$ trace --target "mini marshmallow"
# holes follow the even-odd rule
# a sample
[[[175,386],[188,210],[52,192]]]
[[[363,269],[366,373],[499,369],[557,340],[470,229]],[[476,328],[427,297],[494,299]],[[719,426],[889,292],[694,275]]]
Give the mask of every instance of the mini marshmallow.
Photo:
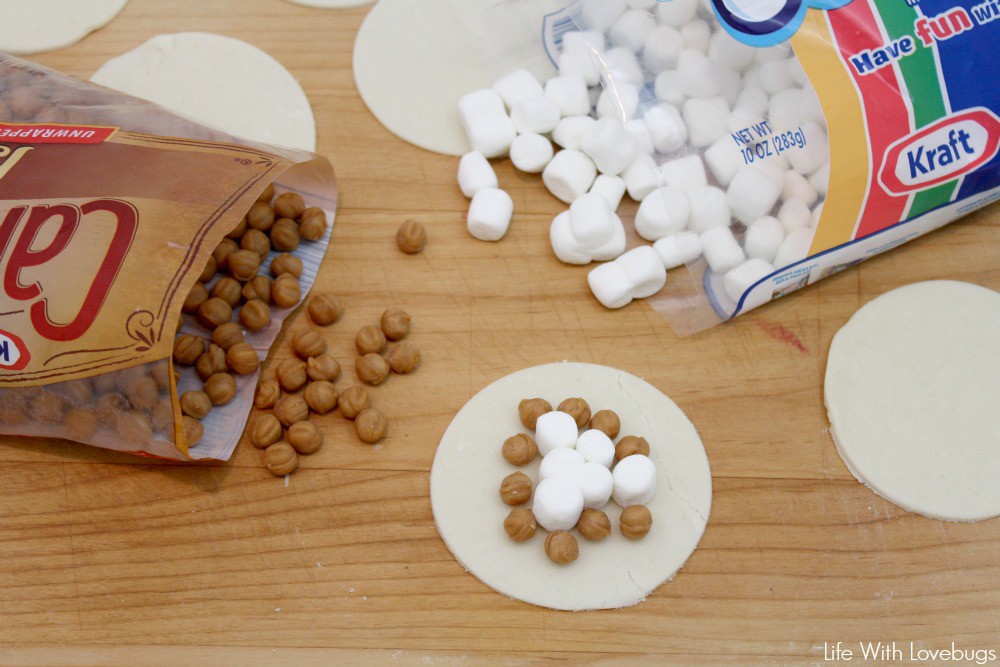
[[[732,217],[726,194],[723,190],[712,186],[706,186],[689,190],[687,194],[690,206],[690,213],[687,228],[699,234],[715,227],[729,226]]]
[[[671,186],[665,186],[656,189],[648,194],[642,201],[636,214],[634,223],[636,231],[641,237],[649,241],[656,241],[662,238],[683,230],[688,221],[690,210],[688,199],[684,191],[679,188]]]
[[[542,173],[543,182],[548,190],[555,196],[566,203],[570,203],[589,190],[597,175],[597,169],[593,162],[587,155],[580,151],[567,149],[557,153],[545,168]]]
[[[689,97],[705,98],[718,96],[722,91],[724,82],[720,65],[707,58],[702,52],[692,49],[685,49],[679,55],[677,69],[679,77],[678,83],[683,93]],[[669,4],[673,4],[679,0],[671,0]]]
[[[588,284],[595,297],[605,308],[614,309],[623,307],[632,301],[630,280],[623,267],[615,260],[600,265],[590,271],[588,275]]]
[[[557,448],[562,447],[575,448],[579,433],[575,419],[565,412],[557,411],[551,411],[538,417],[535,432],[535,440],[540,454],[544,457]]]
[[[561,147],[566,149],[579,150],[582,139],[597,121],[589,116],[574,116],[561,119],[552,133],[552,140]]]
[[[555,103],[562,117],[584,116],[590,114],[591,108],[587,84],[583,76],[577,74],[552,77],[544,85],[544,96]]]
[[[582,247],[587,248],[597,247],[611,240],[614,232],[614,214],[607,200],[601,195],[597,193],[585,193],[571,203],[570,208],[570,229],[574,238]]]
[[[541,173],[554,156],[553,148],[550,141],[542,135],[533,133],[527,133],[518,135],[513,141],[509,152],[511,161],[516,168],[525,173]]]
[[[582,22],[591,30],[606,32],[626,9],[625,0],[584,0],[580,9]]]
[[[484,89],[465,94],[458,103],[458,110],[461,122],[467,133],[475,119],[483,116],[500,115],[506,115],[506,110],[503,101],[497,93],[491,89]]]
[[[552,131],[560,121],[561,115],[559,107],[553,99],[543,96],[538,96],[519,100],[513,105],[510,117],[518,133],[531,133],[544,134]]]
[[[516,135],[516,131],[510,118],[505,115],[490,115],[476,117],[470,124],[467,134],[472,149],[483,154],[486,158],[499,157],[507,154]]]
[[[707,179],[703,162],[698,155],[689,155],[682,158],[667,162],[662,165],[661,170],[664,181],[667,185],[679,188],[687,191],[707,185]]]
[[[612,87],[607,87],[601,92],[596,105],[596,114],[599,119],[606,118],[615,119],[622,123],[634,117],[639,107],[639,93],[637,88],[627,83],[623,83]]]
[[[802,93],[800,88],[789,88],[778,92],[770,97],[768,109],[768,120],[773,131],[777,133],[795,129],[801,124]]]
[[[727,196],[734,218],[745,224],[750,224],[755,220],[768,214],[776,203],[781,191],[781,186],[763,171],[750,167],[744,167],[734,176],[727,190]]]
[[[685,46],[680,32],[670,26],[662,25],[655,28],[647,34],[642,51],[642,62],[646,69],[655,74],[676,66],[680,52]]]
[[[694,232],[684,231],[665,237],[655,242],[653,246],[667,270],[692,262],[701,256],[703,247],[700,235]]]
[[[807,206],[811,206],[817,201],[818,197],[816,190],[806,178],[794,170],[787,170],[784,176],[784,180],[782,192],[782,200],[789,200],[794,199],[804,202]]]
[[[509,226],[513,211],[513,203],[510,197],[505,191],[492,187],[487,187],[477,191],[472,199],[467,218],[467,225],[469,233],[475,238],[485,241],[497,241],[505,235]]]
[[[607,46],[605,36],[603,31],[598,30],[569,31],[563,35],[562,48],[564,52],[569,51],[588,53],[603,53]]]
[[[616,504],[623,508],[635,505],[643,505],[650,501],[656,493],[656,471],[655,466],[649,457],[639,454],[634,454],[619,461],[612,471],[613,481],[613,489],[612,496]]]
[[[814,233],[813,229],[807,227],[794,230],[787,235],[775,256],[773,263],[775,267],[783,268],[804,259],[808,256]]]
[[[774,182],[778,187],[780,191],[784,184],[784,175],[787,170],[786,166],[782,164],[784,159],[783,156],[772,156],[763,160],[758,160],[751,164],[749,168],[764,174]]]
[[[683,106],[683,116],[688,132],[688,140],[694,147],[707,147],[720,138],[727,135],[729,131],[729,123],[730,109],[725,97],[713,97],[709,98],[694,98],[686,100]]]
[[[785,229],[786,233],[790,233],[796,229],[810,226],[812,213],[808,206],[800,200],[792,199],[784,202],[779,210],[777,217]]]
[[[746,257],[729,227],[717,227],[704,232],[701,236],[704,257],[715,274],[723,274],[731,270],[745,261]]]
[[[584,265],[591,262],[591,256],[577,242],[572,234],[570,226],[570,214],[568,210],[555,217],[550,227],[550,243],[554,253],[559,260],[567,264]]]
[[[670,104],[677,108],[681,107],[686,98],[685,94],[681,88],[681,75],[675,70],[666,70],[661,72],[657,76],[654,83],[654,93],[657,100]]]
[[[830,163],[826,162],[808,177],[808,181],[813,187],[819,195],[825,197],[827,194],[827,190],[829,182],[830,172]]]
[[[624,171],[636,158],[637,150],[635,142],[630,133],[626,130],[622,121],[614,118],[601,118],[588,132],[581,141],[581,150],[591,158],[599,171],[606,174],[617,175]]]
[[[733,108],[743,89],[743,84],[742,77],[736,69],[726,66],[721,66],[721,70],[723,83],[721,95],[726,99],[728,105]]]
[[[672,0],[665,2],[658,2],[656,9],[659,22],[662,24],[678,27],[685,25],[695,18],[698,8],[698,0]]]
[[[770,216],[765,216],[755,221],[747,230],[744,242],[744,250],[747,256],[752,259],[759,259],[769,263],[773,261],[785,237],[785,229],[779,220]]]
[[[723,186],[728,186],[736,174],[740,170],[744,163],[740,150],[730,136],[724,136],[719,139],[704,152],[704,160],[715,179]]]
[[[729,131],[733,133],[739,133],[753,125],[764,120],[763,114],[758,113],[751,109],[744,107],[735,107],[729,115],[728,126]]]
[[[544,91],[536,77],[526,69],[519,69],[494,82],[492,88],[502,99],[508,109],[513,109],[516,103],[524,99],[542,96]]]
[[[617,210],[626,191],[626,182],[622,177],[599,174],[591,187],[590,192],[600,194],[609,204],[611,211]]]
[[[760,77],[761,85],[765,91],[772,95],[780,91],[795,85],[795,81],[788,65],[788,59],[765,61],[760,67]]]
[[[605,84],[612,82],[616,85],[627,84],[634,86],[642,86],[644,82],[643,72],[638,60],[633,52],[624,48],[612,48],[605,52],[599,60],[599,64]]]
[[[723,282],[726,293],[733,301],[738,303],[744,293],[758,282],[774,272],[774,267],[762,259],[754,258],[747,261],[734,268],[725,274]],[[750,310],[749,303],[744,303],[744,310]],[[761,304],[755,302],[753,307]]]
[[[764,90],[758,87],[745,86],[740,93],[734,106],[738,108],[746,109],[758,116],[763,116],[767,111],[769,104],[769,96]]]
[[[635,142],[638,154],[652,155],[656,150],[648,127],[642,119],[632,119],[625,122],[625,128],[630,134]]]
[[[577,468],[583,466],[585,462],[584,456],[574,448],[566,447],[557,447],[544,456],[541,461],[538,472],[540,480],[557,477],[573,478]]]
[[[491,165],[481,153],[474,151],[466,154],[460,159],[457,178],[462,192],[466,197],[471,198],[480,190],[484,188],[498,188],[498,179]]]
[[[614,261],[623,268],[630,286],[630,295],[633,299],[638,298],[646,298],[655,294],[663,288],[666,282],[666,270],[657,253],[651,246],[639,246],[623,254]]]
[[[608,36],[612,44],[627,48],[634,52],[638,52],[643,46],[648,35],[656,26],[656,20],[646,11],[635,9],[631,9],[624,12],[609,29]]]
[[[683,40],[686,47],[706,53],[708,49],[711,35],[711,28],[705,21],[698,19],[688,23],[681,27],[680,32]]]
[[[681,148],[688,139],[688,131],[684,121],[676,108],[669,104],[661,104],[650,107],[643,116],[643,121],[647,127],[654,147],[659,151],[665,153],[673,152]]]
[[[572,479],[561,477],[556,477],[540,481],[535,489],[532,504],[532,511],[538,524],[550,532],[572,529],[578,521],[584,507],[584,500],[583,495],[577,483]]]
[[[600,509],[606,505],[613,492],[613,477],[611,471],[606,467],[596,462],[588,462],[573,469],[572,478],[576,483],[583,496],[585,508]]]
[[[755,48],[736,39],[722,29],[711,36],[708,48],[708,56],[713,60],[724,64],[730,67],[742,70],[751,65],[754,60],[754,54]]]
[[[630,197],[634,200],[641,202],[654,190],[662,185],[662,173],[651,156],[642,154],[622,173],[622,178]]]
[[[558,56],[558,71],[561,76],[581,76],[588,86],[596,86],[600,81],[600,67],[592,55],[585,51],[572,51],[566,50]]]
[[[811,174],[829,161],[829,141],[826,133],[817,123],[806,123],[801,127],[806,145],[787,152],[788,159],[792,167],[801,174]]]
[[[595,429],[591,429],[583,432],[577,440],[576,451],[580,453],[586,462],[594,462],[609,469],[613,466],[615,454],[615,446],[611,438],[601,431]]]
[[[621,220],[617,215],[613,215],[613,235],[607,242],[589,251],[591,259],[595,261],[609,261],[617,258],[625,252],[627,243],[624,225]]]

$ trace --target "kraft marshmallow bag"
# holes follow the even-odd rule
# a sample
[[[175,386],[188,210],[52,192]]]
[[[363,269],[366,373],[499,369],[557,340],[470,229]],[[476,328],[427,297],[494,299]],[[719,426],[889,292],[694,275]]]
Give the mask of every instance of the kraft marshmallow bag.
[[[992,0],[662,0],[557,0],[546,4],[539,31],[547,62],[531,61],[526,48],[521,62],[543,81],[558,74],[582,75],[589,86],[593,117],[615,119],[625,129],[597,172],[623,178],[629,197],[640,202],[634,221],[636,233],[654,248],[669,270],[666,286],[648,300],[682,336],[708,328],[933,230],[995,200],[999,195],[1000,77],[990,58],[1000,34],[1000,6]],[[532,17],[537,27],[540,6],[529,0],[515,0],[494,6],[485,18],[497,35],[494,63],[512,63],[510,44],[502,54],[499,42]]]

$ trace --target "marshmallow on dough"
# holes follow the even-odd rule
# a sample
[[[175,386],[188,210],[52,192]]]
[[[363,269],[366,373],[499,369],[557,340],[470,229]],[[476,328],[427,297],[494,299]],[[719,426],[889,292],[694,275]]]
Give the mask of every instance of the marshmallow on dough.
[[[568,447],[557,447],[543,457],[539,467],[539,479],[543,480],[554,477],[562,477],[573,478],[577,469],[585,464],[584,456],[575,449]]]
[[[536,422],[535,439],[539,453],[544,457],[557,448],[563,447],[575,448],[579,433],[575,419],[567,413],[559,411],[551,411],[538,417]]]
[[[652,499],[656,491],[656,472],[655,465],[649,457],[639,454],[634,454],[619,461],[612,471],[613,481],[613,491],[612,496],[616,504],[623,508],[635,505],[644,505]]]
[[[127,0],[4,0],[0,5],[0,51],[15,55],[28,55],[67,47],[77,42],[91,32],[108,24],[126,6]]]
[[[601,431],[596,429],[589,429],[580,435],[577,441],[576,450],[586,462],[594,462],[610,469],[614,461],[615,447],[611,438]]]
[[[154,102],[190,119],[230,134],[259,142],[314,151],[316,144],[315,122],[308,100],[294,77],[277,61],[257,47],[233,38],[207,33],[176,33],[156,36],[134,49],[105,63],[91,78],[93,82]]]
[[[584,497],[579,487],[575,481],[566,477],[552,477],[539,482],[534,492],[532,510],[538,524],[550,532],[572,529],[576,524],[584,508]]]
[[[613,492],[613,477],[611,471],[602,464],[595,462],[587,462],[572,469],[571,477],[577,485],[583,496],[584,508],[600,509],[606,505]]]

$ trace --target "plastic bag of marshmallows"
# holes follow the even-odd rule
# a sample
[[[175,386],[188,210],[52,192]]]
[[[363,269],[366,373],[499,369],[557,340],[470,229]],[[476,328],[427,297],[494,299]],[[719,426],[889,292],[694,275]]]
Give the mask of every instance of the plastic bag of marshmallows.
[[[228,459],[237,443],[250,410],[260,364],[286,317],[308,292],[329,242],[336,202],[335,176],[328,161],[308,152],[256,144],[192,123],[152,104],[73,79],[12,57],[0,55],[0,426],[1,433],[64,438],[110,449],[173,459]]]
[[[551,243],[560,260],[578,264],[613,259],[592,269],[587,278],[596,298],[612,309],[644,297],[681,335],[703,330],[933,230],[998,198],[1000,181],[1000,72],[990,59],[1000,32],[996,3],[965,0],[548,0],[543,8],[522,0],[487,13],[491,26],[530,14],[540,26],[545,58],[523,58],[523,70],[505,73],[492,87],[504,102],[517,134],[509,153],[516,166],[539,154],[523,135],[541,133],[557,145],[555,156],[538,168],[548,189],[571,207],[552,222]],[[475,147],[475,97],[458,108]],[[616,212],[634,217],[634,234],[622,235]],[[624,195],[639,203],[635,209],[618,209]]]

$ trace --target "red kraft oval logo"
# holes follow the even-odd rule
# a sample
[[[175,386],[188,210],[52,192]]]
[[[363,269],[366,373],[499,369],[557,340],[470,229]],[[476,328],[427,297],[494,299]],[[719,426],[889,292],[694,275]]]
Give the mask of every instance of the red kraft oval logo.
[[[905,194],[950,181],[973,170],[992,159],[1000,146],[1000,119],[991,110],[980,107],[961,112],[936,122],[894,142],[887,151],[879,175],[880,184],[888,193]]]
[[[30,355],[24,343],[21,338],[12,333],[0,329],[0,369],[7,370],[21,370],[25,368],[30,360]]]

